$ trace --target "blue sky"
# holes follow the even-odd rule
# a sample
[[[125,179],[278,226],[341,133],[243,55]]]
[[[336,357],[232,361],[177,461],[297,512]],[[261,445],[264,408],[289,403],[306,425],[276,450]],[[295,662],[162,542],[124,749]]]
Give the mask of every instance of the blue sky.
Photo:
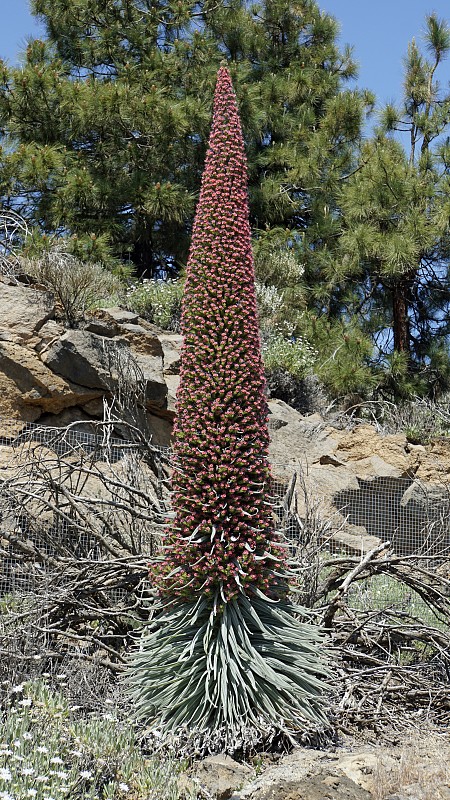
[[[360,66],[358,84],[374,91],[380,103],[400,98],[402,82],[402,60],[412,36],[419,38],[426,14],[435,11],[439,17],[446,17],[450,22],[450,5],[448,0],[356,0],[319,0],[320,7],[337,18],[341,25],[341,40],[354,46],[354,55]],[[28,0],[0,0],[0,7],[4,12],[2,16],[3,23],[0,29],[0,56],[12,63],[17,62],[19,53],[26,45],[28,35],[42,35],[43,31],[32,17],[29,8]],[[450,81],[450,58],[441,68],[439,78],[445,86]]]
[[[426,15],[433,12],[450,23],[450,3],[446,0],[365,0],[319,0],[319,6],[340,21],[342,43],[353,45],[355,59],[359,65],[358,85],[370,89],[376,93],[378,104],[401,99],[403,70],[402,60],[406,53],[408,44],[414,36],[419,43],[424,26]],[[450,58],[440,66],[437,76],[443,86],[447,86],[450,80]]]

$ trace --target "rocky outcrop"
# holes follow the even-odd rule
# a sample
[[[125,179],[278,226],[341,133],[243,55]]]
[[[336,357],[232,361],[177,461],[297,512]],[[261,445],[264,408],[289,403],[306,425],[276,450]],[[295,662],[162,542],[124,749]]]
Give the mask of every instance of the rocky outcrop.
[[[297,748],[292,753],[265,767],[260,774],[231,795],[231,800],[359,800],[381,798],[385,800],[445,800],[450,797],[450,774],[447,768],[450,751],[448,742],[443,740],[442,734],[428,732],[426,726],[419,737],[409,730],[394,739],[382,743],[377,736],[372,742],[358,742],[349,738],[334,749],[316,750]]]
[[[134,363],[146,381],[148,404],[149,408],[164,409],[168,391],[164,379],[162,370],[163,366],[162,349],[156,335],[151,336],[142,328],[146,336],[141,338],[152,338],[154,352],[159,344],[160,355],[154,355],[134,349],[126,337],[120,336],[109,338],[84,330],[71,330],[66,332],[42,354],[42,362],[53,372],[72,382],[106,393],[115,391],[118,380],[117,370],[120,366],[120,359],[116,357],[118,352],[132,353]]]
[[[101,418],[103,413],[103,397],[112,395],[123,377],[118,374],[120,370],[127,372],[126,379],[133,377],[145,383],[149,430],[157,444],[169,445],[174,412],[175,396],[178,382],[180,337],[162,332],[133,313],[120,308],[100,309],[91,313],[82,327],[68,330],[54,318],[54,305],[51,295],[38,289],[10,283],[5,279],[0,282],[0,416],[31,422],[39,420],[45,424],[59,426],[71,421]]]
[[[300,477],[297,495],[299,516],[305,518],[312,503],[319,504],[321,515],[329,521],[330,546],[353,552],[368,552],[383,541],[390,541],[399,553],[431,555],[450,551],[450,532],[448,522],[450,515],[450,442],[442,441],[425,446],[410,444],[403,434],[381,436],[372,425],[360,424],[350,429],[340,429],[326,422],[318,415],[303,417],[280,400],[269,402],[271,439],[270,452],[273,474],[280,494],[295,471]]]
[[[57,414],[69,406],[80,406],[101,396],[101,391],[68,380],[54,372],[39,359],[39,355],[29,348],[9,342],[0,341],[0,415],[4,417],[17,417],[27,422],[37,421],[43,413]]]
[[[88,423],[102,418],[104,397],[116,392],[121,371],[127,371],[127,380],[145,382],[148,427],[156,444],[169,446],[179,378],[181,336],[157,328],[134,313],[118,307],[92,311],[81,328],[68,330],[55,319],[53,299],[46,291],[10,283],[5,278],[0,283],[0,416],[29,422],[38,421],[50,426],[62,426],[72,422]],[[271,458],[276,491],[281,495],[295,471],[300,477],[297,487],[299,516],[305,518],[312,503],[319,505],[322,516],[328,520],[330,545],[353,552],[365,552],[390,539],[401,552],[423,552],[426,528],[434,527],[435,534],[425,543],[429,553],[448,542],[449,494],[447,488],[450,481],[450,443],[443,439],[426,446],[410,444],[402,434],[382,436],[366,422],[345,430],[326,421],[318,414],[303,416],[281,401],[272,399],[270,406]]]
[[[45,323],[53,316],[55,308],[52,296],[47,292],[34,289],[18,284],[11,284],[6,281],[2,281],[0,295],[0,341],[7,341],[22,344],[27,343],[31,346],[36,344],[39,332]]]
[[[239,789],[253,777],[253,771],[248,765],[237,762],[227,755],[222,754],[214,756],[210,756],[195,764],[190,773],[189,779],[185,780],[185,786],[180,785],[180,789],[192,789],[196,793],[195,788],[199,786],[208,792],[208,796],[220,800],[229,800],[235,790]]]
[[[190,773],[187,786],[179,788],[194,789],[199,786],[208,796],[217,800],[301,800],[368,800],[373,796],[374,782],[380,759],[374,752],[364,750],[354,754],[343,751],[333,753],[304,748],[299,748],[289,755],[284,757],[277,763],[266,767],[259,776],[255,777],[250,768],[222,755],[207,758],[195,765]],[[390,768],[395,763],[393,759],[388,757]]]
[[[179,787],[195,793],[201,787],[201,794],[213,800],[300,800],[369,800],[376,797],[385,800],[445,800],[450,797],[450,774],[446,768],[450,754],[450,747],[440,733],[428,733],[426,726],[420,737],[409,732],[385,744],[377,738],[371,742],[359,743],[351,739],[341,742],[339,746],[322,750],[298,747],[291,754],[280,757],[262,756],[257,775],[250,769],[222,755],[200,761],[190,769],[186,784]]]

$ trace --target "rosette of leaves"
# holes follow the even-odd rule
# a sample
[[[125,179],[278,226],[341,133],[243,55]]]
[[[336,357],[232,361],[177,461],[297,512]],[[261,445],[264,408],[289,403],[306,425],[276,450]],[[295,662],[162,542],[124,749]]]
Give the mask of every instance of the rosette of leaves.
[[[205,734],[205,746],[210,749],[211,735],[220,731],[222,736],[215,738],[219,749],[236,750],[251,730],[256,731],[261,742],[279,732],[290,738],[305,731],[314,732],[327,725],[326,709],[321,697],[326,687],[319,674],[323,669],[318,656],[322,643],[318,629],[308,622],[299,622],[294,615],[298,609],[288,601],[271,602],[262,594],[245,595],[241,593],[218,609],[203,596],[188,602],[169,603],[142,640],[140,650],[134,654],[129,691],[133,701],[134,714],[145,720],[153,719],[166,735],[184,729]]]
[[[174,521],[168,533],[165,557],[150,572],[160,591],[163,609],[133,655],[127,678],[137,715],[171,730],[187,725],[207,735],[224,729],[223,746],[252,727],[263,731],[268,725],[292,733],[326,721],[321,700],[324,668],[321,656],[318,630],[298,621],[297,610],[286,598],[288,589],[282,545],[274,533],[269,488],[267,405],[257,315],[248,208],[246,158],[237,104],[228,70],[223,66],[218,73],[212,129],[194,228],[183,301],[182,326],[184,337],[180,386],[178,393],[173,484]]]

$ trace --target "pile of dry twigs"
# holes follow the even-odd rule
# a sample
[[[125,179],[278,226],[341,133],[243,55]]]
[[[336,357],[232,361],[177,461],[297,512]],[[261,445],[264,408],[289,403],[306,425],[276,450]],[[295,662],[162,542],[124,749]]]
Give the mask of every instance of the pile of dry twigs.
[[[31,675],[71,670],[77,677],[71,682],[74,694],[83,672],[83,691],[76,701],[93,704],[114,685],[114,677],[123,670],[124,653],[134,641],[135,631],[151,616],[154,597],[147,579],[149,562],[159,550],[162,531],[170,516],[169,465],[167,458],[130,424],[128,441],[116,441],[112,435],[120,423],[109,413],[105,422],[93,427],[93,436],[82,436],[73,425],[60,430],[18,427],[0,440],[0,681],[19,681]],[[368,727],[377,730],[402,728],[406,717],[442,724],[450,721],[450,581],[446,563],[396,554],[388,541],[361,555],[337,553],[326,547],[333,525],[309,497],[302,517],[297,511],[297,493],[305,488],[295,477],[284,495],[273,503],[281,529],[287,531],[299,598],[328,632],[337,678],[334,715],[336,726],[343,730]],[[373,579],[385,580],[401,589],[402,598],[417,597],[426,613],[419,616],[407,601],[372,608],[364,591]]]

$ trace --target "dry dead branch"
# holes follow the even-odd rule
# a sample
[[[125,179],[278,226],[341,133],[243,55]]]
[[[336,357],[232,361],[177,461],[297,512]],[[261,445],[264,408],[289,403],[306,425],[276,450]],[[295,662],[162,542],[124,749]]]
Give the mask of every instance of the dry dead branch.
[[[39,661],[44,669],[52,661],[82,656],[115,670],[120,669],[121,653],[128,642],[137,620],[148,616],[152,600],[152,591],[147,579],[149,561],[155,558],[167,516],[168,485],[159,478],[162,469],[158,452],[147,443],[145,449],[130,445],[124,447],[110,437],[110,422],[98,427],[98,437],[78,436],[73,426],[59,431],[35,428],[10,442],[8,462],[1,468],[0,581],[0,650],[9,657],[1,660],[5,669],[11,669],[13,662]]]
[[[447,534],[439,553],[435,548],[412,555],[398,555],[387,541],[360,555],[331,552],[330,541],[342,519],[334,520],[311,498],[302,496],[303,515],[299,516],[295,485],[305,495],[306,489],[301,477],[293,479],[277,508],[281,526],[289,536],[290,552],[301,601],[310,607],[317,620],[327,628],[338,681],[336,685],[336,725],[343,730],[368,727],[380,731],[390,729],[398,731],[411,722],[421,726],[426,719],[439,726],[450,723],[450,577],[448,545],[448,517],[445,521]],[[377,601],[373,585],[381,587],[382,597]],[[428,541],[425,531],[421,541]]]
[[[0,274],[12,280],[16,280],[16,275],[22,271],[20,254],[23,243],[29,234],[29,229],[26,220],[14,211],[5,209],[1,209],[0,214]]]

